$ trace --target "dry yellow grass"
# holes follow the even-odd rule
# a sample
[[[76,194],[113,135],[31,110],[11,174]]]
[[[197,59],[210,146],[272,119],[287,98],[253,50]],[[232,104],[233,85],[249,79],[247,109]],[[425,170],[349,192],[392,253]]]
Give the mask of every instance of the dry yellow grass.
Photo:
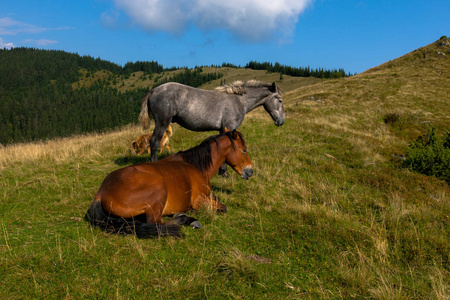
[[[94,133],[62,138],[39,142],[21,143],[8,145],[0,148],[0,170],[19,162],[24,163],[43,161],[54,163],[60,163],[77,160],[94,159],[97,157],[103,157],[106,148],[110,148],[125,149],[130,148],[132,140],[143,133],[142,127],[136,126],[129,125],[119,130],[106,133]]]

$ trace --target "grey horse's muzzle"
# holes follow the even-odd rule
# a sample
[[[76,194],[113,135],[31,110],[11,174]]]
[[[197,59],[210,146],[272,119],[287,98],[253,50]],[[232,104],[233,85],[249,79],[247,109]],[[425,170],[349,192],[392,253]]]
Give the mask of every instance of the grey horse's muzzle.
[[[276,126],[282,126],[284,124],[285,120],[285,115],[283,114],[284,115],[276,114],[278,115],[272,114],[271,115],[273,120]]]
[[[242,172],[241,178],[246,180],[250,178],[252,176],[253,172],[253,168],[251,167],[246,167]]]
[[[284,124],[284,120],[276,120],[275,123],[276,126],[280,126]]]

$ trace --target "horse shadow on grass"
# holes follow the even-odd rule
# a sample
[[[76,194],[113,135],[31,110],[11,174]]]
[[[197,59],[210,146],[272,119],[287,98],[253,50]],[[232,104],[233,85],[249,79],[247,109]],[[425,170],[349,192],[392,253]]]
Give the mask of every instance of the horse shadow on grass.
[[[217,192],[220,192],[225,194],[228,195],[232,194],[232,191],[230,189],[222,187],[223,186],[218,186],[211,184],[211,189],[213,193],[213,194]],[[214,175],[217,176],[219,175]]]
[[[121,166],[125,166],[138,164],[150,162],[150,156],[144,155],[139,156],[135,154],[129,154],[127,155],[121,156],[114,159],[114,163],[117,165]],[[158,158],[159,160],[164,158],[170,155],[170,153],[161,153]]]

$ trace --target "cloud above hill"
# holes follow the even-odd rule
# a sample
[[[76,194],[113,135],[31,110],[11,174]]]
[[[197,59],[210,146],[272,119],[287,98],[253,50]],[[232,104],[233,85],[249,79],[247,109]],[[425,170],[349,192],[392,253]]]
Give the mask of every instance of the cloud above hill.
[[[11,42],[6,42],[2,39],[4,38],[0,38],[0,49],[10,49],[15,47],[13,43]]]
[[[193,24],[202,31],[206,31],[219,29],[228,31],[236,37],[247,42],[257,42],[262,41],[268,37],[277,35],[281,38],[289,37],[293,32],[299,16],[313,0],[225,0],[193,0],[189,1],[183,0],[114,0],[115,5],[133,20],[140,27],[149,32],[162,31],[177,35],[183,34]]]

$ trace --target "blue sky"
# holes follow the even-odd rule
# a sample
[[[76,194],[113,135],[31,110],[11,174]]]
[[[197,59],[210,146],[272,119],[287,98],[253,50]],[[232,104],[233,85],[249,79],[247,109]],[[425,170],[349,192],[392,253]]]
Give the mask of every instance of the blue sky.
[[[382,0],[374,1],[352,0],[147,0],[86,0],[66,1],[44,0],[16,0],[12,1],[0,0],[0,48],[25,47],[62,50],[103,59],[122,65],[130,61],[157,61],[165,67],[193,67],[197,65],[220,65],[225,62],[243,66],[250,61],[279,63],[297,67],[327,68],[344,68],[347,72],[359,73],[433,42],[443,35],[450,36],[450,0]]]

